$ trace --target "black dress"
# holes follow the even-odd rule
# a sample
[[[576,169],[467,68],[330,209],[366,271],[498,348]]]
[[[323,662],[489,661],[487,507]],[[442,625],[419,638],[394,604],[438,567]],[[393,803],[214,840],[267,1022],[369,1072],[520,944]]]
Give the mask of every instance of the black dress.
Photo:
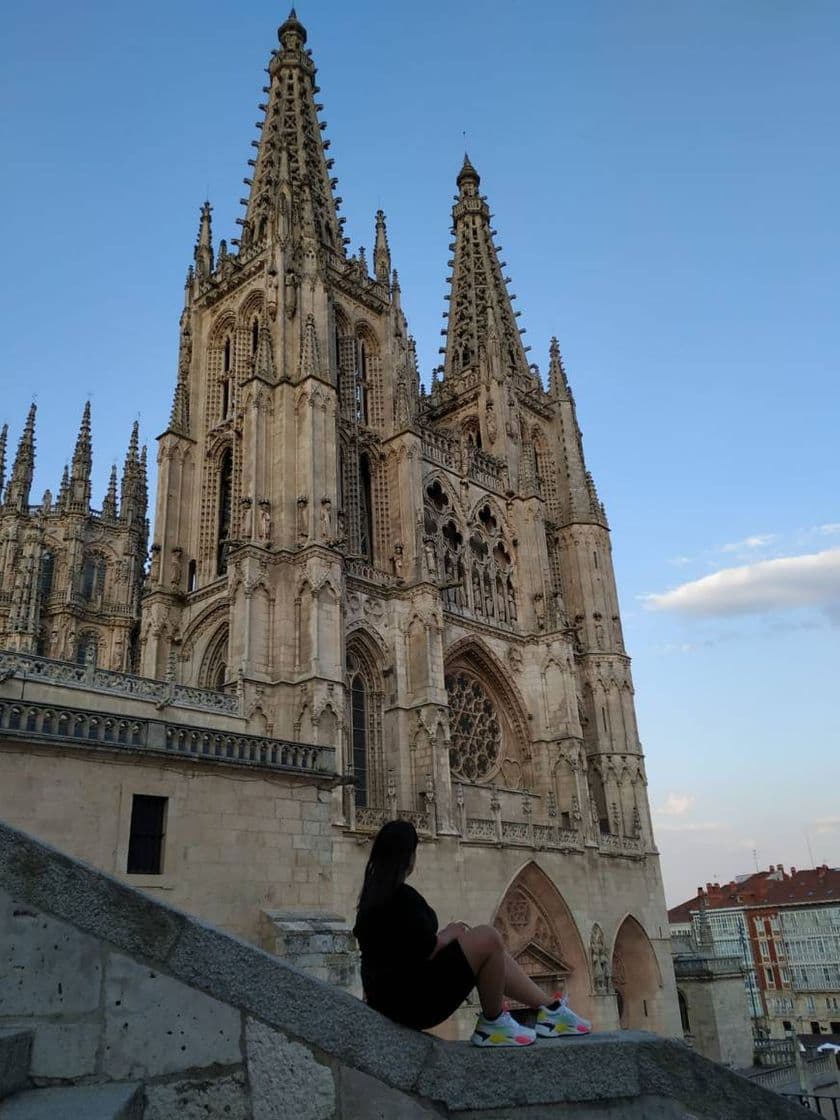
[[[438,926],[437,915],[418,892],[406,884],[402,884],[390,899],[382,905],[359,912],[354,930],[361,952],[361,973],[363,986],[368,1004],[396,1022],[418,1029],[432,1027],[444,1021],[461,1005],[475,984],[475,978],[458,941],[452,941],[432,958]]]

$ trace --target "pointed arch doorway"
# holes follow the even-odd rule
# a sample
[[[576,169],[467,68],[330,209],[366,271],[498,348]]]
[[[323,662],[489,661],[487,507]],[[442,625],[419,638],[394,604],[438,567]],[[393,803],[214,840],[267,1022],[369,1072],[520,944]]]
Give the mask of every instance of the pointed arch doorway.
[[[619,1022],[621,1029],[658,1030],[659,996],[662,985],[661,974],[651,942],[640,923],[633,916],[628,916],[621,924],[614,945],[612,961],[612,982],[615,989]]]
[[[589,1017],[591,1013],[591,986],[586,952],[570,909],[549,876],[535,862],[529,862],[518,874],[508,888],[497,910],[493,923],[502,935],[508,951],[534,981],[550,993],[561,990],[568,995],[570,1003],[579,1014]]]

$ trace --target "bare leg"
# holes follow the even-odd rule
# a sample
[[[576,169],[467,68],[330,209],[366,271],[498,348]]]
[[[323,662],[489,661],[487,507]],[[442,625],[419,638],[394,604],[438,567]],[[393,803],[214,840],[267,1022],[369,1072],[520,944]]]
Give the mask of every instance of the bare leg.
[[[553,997],[547,995],[544,990],[532,981],[514,959],[505,952],[504,954],[505,972],[504,995],[509,997],[531,1008],[535,1009],[553,1003]]]
[[[483,1014],[489,1019],[496,1019],[501,1012],[506,978],[506,963],[502,939],[497,930],[489,926],[477,926],[464,932],[458,939],[465,956],[476,978],[476,984]]]

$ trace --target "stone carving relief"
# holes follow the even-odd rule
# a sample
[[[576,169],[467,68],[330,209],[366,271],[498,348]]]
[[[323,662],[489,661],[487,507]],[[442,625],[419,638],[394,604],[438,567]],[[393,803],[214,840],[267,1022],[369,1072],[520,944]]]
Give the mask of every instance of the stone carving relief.
[[[594,991],[601,995],[608,994],[610,990],[610,984],[609,965],[603,930],[597,922],[593,927],[590,939],[590,957]]]

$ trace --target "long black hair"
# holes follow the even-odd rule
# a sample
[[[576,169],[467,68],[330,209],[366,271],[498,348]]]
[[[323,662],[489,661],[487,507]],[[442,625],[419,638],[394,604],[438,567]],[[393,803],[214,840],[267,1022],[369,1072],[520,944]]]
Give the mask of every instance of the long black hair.
[[[416,829],[410,821],[394,820],[383,825],[374,840],[366,868],[357,908],[360,913],[387,901],[404,881],[407,875],[418,844]]]

